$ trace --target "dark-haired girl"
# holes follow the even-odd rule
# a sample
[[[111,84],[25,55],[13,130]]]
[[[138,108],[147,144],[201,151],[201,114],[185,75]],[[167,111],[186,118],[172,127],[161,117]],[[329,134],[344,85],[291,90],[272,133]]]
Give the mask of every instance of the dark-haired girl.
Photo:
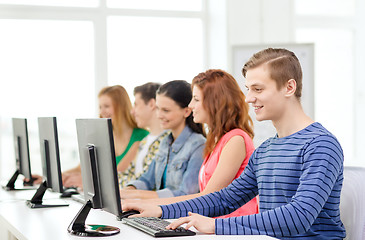
[[[199,192],[198,174],[203,161],[203,152],[206,140],[203,134],[202,124],[193,123],[192,111],[188,106],[192,97],[192,93],[190,84],[182,80],[174,80],[163,85],[158,89],[156,97],[156,103],[158,110],[158,116],[164,129],[169,129],[171,132],[160,144],[159,152],[147,171],[140,177],[136,180],[129,183],[125,190],[121,190],[121,198],[137,198],[141,199],[150,198],[162,198],[178,196],[195,193]]]

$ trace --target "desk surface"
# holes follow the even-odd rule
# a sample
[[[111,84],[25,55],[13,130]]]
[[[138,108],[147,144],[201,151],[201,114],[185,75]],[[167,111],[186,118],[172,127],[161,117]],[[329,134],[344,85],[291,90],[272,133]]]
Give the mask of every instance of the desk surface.
[[[54,239],[96,239],[92,238],[79,237],[71,235],[67,232],[67,228],[70,223],[82,206],[82,204],[70,199],[66,200],[62,200],[58,198],[59,194],[50,192],[46,192],[44,198],[51,202],[57,202],[64,201],[70,204],[68,207],[63,207],[39,209],[31,209],[25,205],[25,201],[33,196],[35,190],[17,191],[5,191],[1,188],[0,193],[0,224],[20,240],[35,239]],[[86,222],[90,223],[110,225],[120,228],[120,233],[116,235],[105,238],[110,240],[123,238],[126,239],[155,239],[153,237],[125,224],[120,221],[117,221],[115,216],[104,211],[91,209]],[[167,240],[174,239],[230,239],[255,240],[276,239],[268,236],[222,236],[197,233],[197,235],[193,237],[163,238]]]

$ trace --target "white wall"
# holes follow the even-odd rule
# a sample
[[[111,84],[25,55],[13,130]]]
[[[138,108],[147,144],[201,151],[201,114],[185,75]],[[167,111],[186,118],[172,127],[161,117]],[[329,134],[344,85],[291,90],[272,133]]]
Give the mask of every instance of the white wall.
[[[208,68],[219,68],[231,70],[231,55],[232,47],[236,45],[272,43],[290,43],[294,41],[293,18],[293,3],[289,0],[259,0],[255,1],[247,0],[229,0],[225,1],[215,0],[208,1],[209,7],[209,31],[208,62]],[[280,9],[280,11],[274,10],[272,9]]]
[[[354,86],[355,100],[354,98],[355,106],[355,115],[354,119],[355,137],[355,156],[358,161],[361,165],[365,166],[365,159],[363,150],[365,145],[365,84],[365,74],[364,70],[365,60],[365,27],[364,29],[365,21],[365,1],[361,0],[357,0],[356,9],[356,16],[354,20],[355,22],[357,36],[355,44],[356,45],[355,50],[356,54],[355,55],[355,82]]]
[[[365,165],[365,161],[361,150],[365,144],[365,123],[365,74],[363,70],[365,59],[365,27],[365,0],[354,0],[356,4],[355,16],[317,16],[312,18],[307,16],[298,16],[295,12],[295,1],[287,0],[259,0],[255,1],[245,0],[227,0],[224,4],[225,13],[223,17],[225,28],[220,21],[219,28],[213,27],[212,36],[217,38],[224,38],[220,46],[226,50],[220,49],[219,61],[213,58],[217,48],[211,48],[211,59],[209,67],[215,67],[217,63],[222,68],[232,72],[232,47],[238,45],[277,44],[296,43],[296,29],[305,27],[331,30],[335,29],[353,31],[354,44],[352,48],[355,52],[351,52],[347,55],[352,57],[349,61],[354,63],[353,69],[341,69],[341,65],[324,66],[328,69],[324,74],[322,70],[321,79],[314,79],[317,84],[315,108],[318,115],[314,120],[319,121],[329,128],[337,137],[344,148],[345,158],[345,165]],[[325,77],[326,72],[336,76],[336,72],[347,77],[334,80]],[[333,47],[332,53],[324,57],[331,58],[336,55],[336,51],[341,49]],[[227,34],[223,37],[223,32],[219,32],[220,28],[225,30]],[[322,66],[315,65],[315,68],[322,68]],[[330,43],[332,39],[326,39]]]

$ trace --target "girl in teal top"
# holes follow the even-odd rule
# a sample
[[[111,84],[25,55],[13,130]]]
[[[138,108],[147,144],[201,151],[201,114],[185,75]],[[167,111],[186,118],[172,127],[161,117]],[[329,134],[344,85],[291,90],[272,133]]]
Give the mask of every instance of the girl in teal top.
[[[150,133],[147,130],[139,128],[134,128],[128,144],[124,151],[121,155],[116,156],[116,161],[118,166],[119,163],[127,153],[131,147],[135,142],[139,142]]]
[[[139,147],[139,143],[144,137],[148,135],[148,130],[138,128],[136,123],[131,113],[132,107],[129,97],[125,89],[119,85],[115,86],[107,87],[101,90],[99,94],[100,117],[105,118],[111,118],[113,126],[113,133],[117,168],[118,172],[126,172],[132,162],[135,158]]]
[[[138,128],[136,122],[131,114],[132,104],[126,91],[121,85],[116,85],[103,88],[99,93],[98,97],[99,101],[99,118],[112,118],[114,143],[117,166],[117,170],[122,173],[126,172],[130,165],[133,159],[135,159],[138,149],[139,143],[144,137],[148,135],[148,131],[143,129]],[[73,186],[82,187],[81,172],[80,165],[62,174],[63,182],[65,187]],[[130,173],[134,175],[134,172]]]

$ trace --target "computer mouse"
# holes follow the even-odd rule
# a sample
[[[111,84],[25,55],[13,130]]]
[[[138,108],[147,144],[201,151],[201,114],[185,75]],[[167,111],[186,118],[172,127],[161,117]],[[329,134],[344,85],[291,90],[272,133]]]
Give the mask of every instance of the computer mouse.
[[[62,198],[68,198],[75,194],[79,194],[78,190],[76,189],[78,188],[66,188],[60,196]]]
[[[140,212],[136,210],[131,210],[127,211],[122,212],[122,214],[120,216],[121,220],[123,218],[127,218],[127,217],[132,215],[139,214]]]

